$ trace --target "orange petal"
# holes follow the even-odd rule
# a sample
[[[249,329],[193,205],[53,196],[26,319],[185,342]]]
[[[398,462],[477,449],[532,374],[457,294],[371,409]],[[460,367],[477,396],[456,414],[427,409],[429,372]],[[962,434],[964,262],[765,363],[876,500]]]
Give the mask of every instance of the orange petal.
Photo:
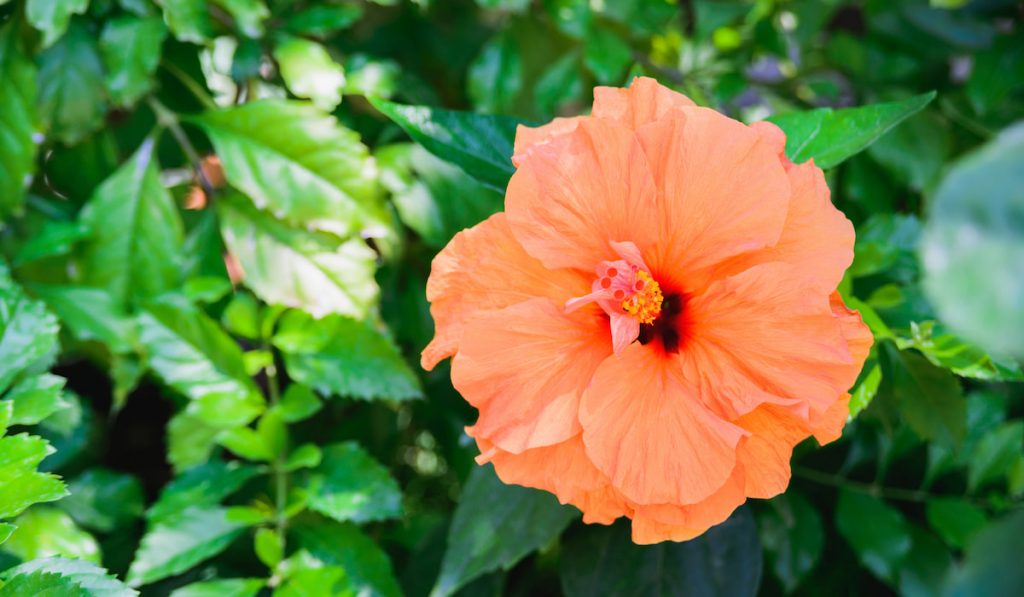
[[[664,207],[657,246],[647,261],[659,283],[692,292],[706,283],[707,274],[701,271],[737,255],[773,246],[781,235],[789,203],[790,184],[773,148],[756,131],[707,108],[687,108],[682,110],[685,116],[653,122],[638,129],[637,134],[647,156],[657,187],[663,195]]]
[[[648,77],[636,77],[628,88],[598,87],[594,88],[594,103],[592,113],[595,117],[614,119],[636,130],[645,124],[668,117],[682,108],[695,106],[694,102],[684,95],[659,84],[656,80]]]
[[[808,436],[810,432],[807,421],[796,416],[789,410],[773,405],[765,405],[739,419],[736,423],[751,432],[751,436],[742,443],[737,454],[745,472],[745,492],[747,496],[757,498],[770,498],[783,492],[787,487],[791,476],[790,463],[793,447]]]
[[[745,254],[718,267],[718,275],[730,275],[758,264],[779,261],[788,263],[813,276],[818,286],[823,290],[830,291],[836,288],[853,259],[853,250],[855,238],[853,224],[831,203],[830,192],[821,169],[814,166],[813,160],[790,168],[787,173],[792,191],[788,212],[782,234],[776,244],[763,250]]]
[[[595,310],[581,310],[568,315],[563,307],[543,298],[537,298],[499,310],[488,311],[466,324],[460,345],[452,366],[452,382],[463,397],[481,412],[474,429],[474,436],[485,438],[505,451],[517,452],[561,442],[580,432],[577,414],[580,397],[600,363],[613,353],[606,319]]]
[[[704,345],[704,350],[715,351],[735,371],[749,378],[753,385],[772,395],[801,400],[808,406],[811,420],[822,415],[854,382],[863,363],[852,355],[839,320],[833,313],[829,295],[819,289],[809,275],[788,264],[778,262],[758,265],[732,277],[714,282],[704,294],[692,298],[687,304],[688,313],[687,350],[691,344]]]
[[[609,524],[616,519],[631,513],[624,498],[612,488],[607,478],[591,463],[584,450],[581,436],[577,435],[564,442],[554,445],[526,450],[518,455],[497,449],[490,460],[494,465],[496,472],[503,482],[546,490],[556,495],[562,504],[573,504],[583,512],[585,523]],[[485,452],[493,448],[487,440],[477,439],[480,449]]]
[[[696,504],[681,506],[670,504],[646,505],[637,505],[633,517],[632,533],[634,542],[640,544],[651,544],[667,540],[680,541],[691,539],[701,534],[711,527],[724,521],[745,501],[744,484],[744,467],[738,463],[728,480],[712,495]]]
[[[514,144],[513,162],[518,165],[517,157],[533,146],[550,140],[555,137],[575,130],[581,119],[586,117],[573,117],[565,118],[559,117],[544,125],[536,127],[529,127],[522,125],[517,126]]]
[[[609,120],[586,118],[580,120],[576,129],[531,147],[517,158],[519,168],[510,181],[506,194],[506,211],[513,233],[528,253],[550,268],[575,268],[589,272],[602,260],[615,257],[609,241],[632,241],[641,248],[653,241],[659,215],[656,193],[644,155],[631,130]]]
[[[640,344],[632,344],[618,357],[609,358],[601,364],[581,401],[580,416],[586,450],[592,461],[627,498],[639,504],[691,504],[699,502],[719,490],[732,473],[736,459],[735,448],[743,434],[743,430],[720,419],[704,406],[696,392],[687,387],[675,362]]]
[[[435,337],[422,353],[421,364],[426,370],[432,369],[441,360],[456,353],[465,321],[480,311],[503,308],[538,296],[551,298],[558,304],[589,291],[590,284],[587,277],[572,271],[549,271],[538,261],[527,254],[511,234],[505,215],[499,212],[471,229],[460,232],[434,259],[426,290],[435,324]]]

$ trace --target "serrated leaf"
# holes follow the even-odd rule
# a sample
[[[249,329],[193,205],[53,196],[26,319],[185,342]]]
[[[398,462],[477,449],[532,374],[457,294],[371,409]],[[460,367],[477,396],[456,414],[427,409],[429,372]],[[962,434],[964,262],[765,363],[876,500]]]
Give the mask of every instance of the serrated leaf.
[[[16,379],[27,369],[37,365],[55,352],[58,347],[57,340],[58,326],[56,318],[48,311],[42,302],[29,299],[21,288],[14,283],[0,266],[0,394],[7,390]]]
[[[164,21],[176,39],[183,42],[202,43],[213,37],[213,26],[208,12],[206,0],[155,0],[158,5],[162,7]]]
[[[201,114],[194,119],[209,135],[223,166],[228,182],[251,198],[257,206],[280,216],[291,223],[327,231],[343,237],[359,231],[374,235],[373,227],[382,222],[382,206],[376,184],[374,168],[367,150],[356,133],[339,125],[334,118],[305,103],[275,100],[262,100],[234,108]],[[278,131],[288,131],[289,135],[281,135]]]
[[[381,520],[397,516],[402,512],[401,490],[388,471],[355,442],[348,442],[325,447],[320,465],[312,474],[307,486],[309,508],[341,522],[349,520],[359,523]]]
[[[130,159],[99,186],[81,213],[81,220],[92,232],[84,247],[82,263],[84,280],[90,285],[104,288],[126,308],[139,304],[144,299],[158,295],[176,285],[179,267],[178,258],[183,242],[183,227],[171,196],[160,182],[154,154],[155,146],[153,139],[147,139]]]
[[[109,533],[128,525],[143,515],[145,500],[142,485],[138,479],[131,475],[102,468],[91,468],[68,483],[69,495],[57,504],[80,524],[94,530]]]
[[[266,583],[261,579],[219,579],[216,580],[197,582],[175,590],[171,593],[171,597],[255,597],[260,590]]]
[[[335,61],[321,44],[301,38],[291,37],[279,42],[272,53],[280,68],[281,77],[292,94],[298,97],[312,100],[317,107],[328,112],[333,111],[341,102],[346,79],[343,67]]]
[[[25,7],[25,15],[28,22],[36,29],[43,33],[43,46],[48,47],[60,38],[68,28],[72,16],[76,14],[80,15],[85,13],[89,5],[89,0],[27,0]]]
[[[65,405],[62,399],[62,393],[66,380],[61,377],[50,374],[43,374],[24,379],[12,388],[2,399],[13,401],[13,408],[9,424],[16,425],[36,425]]]
[[[994,355],[990,355],[977,346],[970,343],[950,332],[941,324],[931,321],[911,323],[911,333],[909,338],[897,338],[896,342],[901,349],[914,348],[918,350],[932,363],[950,370],[958,376],[991,381],[1024,381],[1024,373],[1019,365],[1011,359]]]
[[[395,577],[388,557],[375,542],[350,523],[341,524],[322,519],[293,526],[293,530],[299,547],[309,552],[311,556],[324,564],[339,566],[344,570],[350,584],[356,594],[374,597],[396,597],[402,593]]]
[[[95,538],[90,534],[77,526],[71,517],[61,510],[51,507],[34,507],[18,517],[14,522],[17,529],[7,542],[2,546],[3,550],[16,556],[22,561],[51,557],[65,557],[71,559],[89,561],[99,564],[101,560],[100,548]]]
[[[386,116],[400,126],[410,137],[436,156],[456,165],[475,178],[498,191],[503,192],[514,170],[511,160],[516,127],[527,122],[512,117],[486,115],[445,110],[423,106],[413,106],[397,104],[377,98],[370,98],[371,103]]]
[[[223,508],[194,506],[177,513],[162,517],[152,524],[143,537],[138,551],[127,575],[128,584],[132,586],[142,586],[170,576],[177,575],[223,551],[241,532],[246,526],[230,520],[226,515],[227,510]]]
[[[47,558],[24,563],[3,573],[3,577],[10,582],[20,577],[31,576],[37,579],[33,590],[41,591],[48,588],[55,591],[54,596],[67,597],[74,595],[84,595],[90,597],[136,597],[138,593],[107,573],[103,568],[85,561],[60,558]],[[62,592],[73,586],[77,592],[66,593]],[[12,592],[13,595],[37,594],[33,592],[26,593]],[[1,595],[10,586],[6,584],[0,591]]]
[[[934,90],[903,101],[876,104],[852,108],[838,109],[824,108],[775,116],[769,119],[787,134],[786,156],[795,163],[803,163],[812,157],[819,168],[831,168],[868,147],[872,143],[905,119],[923,109],[935,96]]]
[[[293,311],[283,316],[273,342],[284,354],[285,366],[292,379],[312,387],[321,393],[353,397],[366,400],[374,399],[407,400],[422,396],[418,380],[391,340],[366,323],[339,316],[329,316],[318,321],[306,314]]]
[[[240,464],[236,462],[226,463],[220,460],[212,460],[206,463],[189,469],[173,480],[165,487],[156,503],[147,511],[146,518],[152,524],[166,518],[178,515],[191,507],[209,508],[218,505],[221,501],[235,492],[246,482],[256,476],[260,472],[254,467]]]
[[[74,145],[102,126],[107,109],[102,61],[99,55],[95,38],[83,24],[75,22],[68,29],[66,34],[55,44],[39,55],[38,87],[37,102],[39,115],[49,136],[57,139],[67,145]]]
[[[0,519],[10,518],[19,514],[34,503],[55,501],[67,494],[64,485],[55,475],[37,472],[36,468],[43,459],[53,451],[48,442],[41,438],[24,434],[0,438]]]
[[[726,521],[696,538],[682,543],[666,542],[655,545],[636,545],[632,543],[628,526],[622,522],[609,527],[598,526],[588,527],[565,543],[560,566],[561,585],[566,597],[579,597],[591,595],[617,595],[635,597],[654,595],[726,595],[739,597],[756,595],[762,572],[762,554],[753,517],[747,508],[740,508]]]
[[[145,347],[150,368],[168,385],[194,401],[190,411],[211,426],[235,426],[245,424],[262,410],[264,402],[261,394],[245,370],[241,351],[236,343],[220,329],[218,325],[199,310],[177,297],[169,296],[148,304],[145,311],[138,318],[140,343]],[[201,400],[209,401],[214,398],[222,410],[218,412],[202,407]],[[238,408],[226,408],[232,404]]]
[[[447,547],[439,576],[431,594],[436,597],[443,597],[453,594],[467,583],[483,574],[501,569],[508,569],[529,553],[545,545],[560,534],[579,513],[573,508],[561,505],[553,495],[533,489],[501,483],[490,464],[473,469],[463,489],[448,535]]]
[[[850,545],[862,563],[874,574],[882,580],[894,582],[902,560],[911,549],[911,539],[906,521],[900,512],[880,499],[861,493],[845,490],[841,490],[836,512],[836,525],[840,533]]]
[[[4,136],[4,143],[0,143],[0,223],[10,215],[21,211],[26,189],[33,175],[37,144],[38,118],[36,114],[36,69],[34,63],[19,49],[15,21],[12,20],[0,29],[0,128]]]
[[[17,575],[4,584],[0,586],[0,597],[20,597],[26,595],[45,597],[89,597],[89,593],[78,585],[72,580],[56,574],[41,572]]]
[[[130,106],[152,88],[154,75],[161,57],[161,48],[168,31],[164,24],[158,17],[147,17],[143,18],[123,16],[107,20],[100,38],[100,48],[106,69],[106,82],[112,101],[118,106]]]
[[[290,227],[254,207],[242,198],[218,201],[222,232],[227,249],[240,263],[244,272],[244,283],[268,304],[300,308],[316,316],[338,313],[363,317],[376,299],[379,291],[374,276],[376,268],[376,255],[361,239],[355,238],[343,241],[325,233],[312,232]]]

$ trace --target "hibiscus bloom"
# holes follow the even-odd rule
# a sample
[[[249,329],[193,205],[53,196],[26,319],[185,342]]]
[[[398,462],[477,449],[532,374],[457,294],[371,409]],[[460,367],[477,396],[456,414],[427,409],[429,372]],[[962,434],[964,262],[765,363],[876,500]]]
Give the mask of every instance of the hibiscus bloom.
[[[858,314],[846,308],[836,289],[853,256],[854,229],[832,204],[822,171],[811,162],[795,166],[784,157],[785,135],[771,123],[744,125],[645,78],[637,78],[628,89],[597,87],[591,116],[559,119],[538,128],[518,128],[513,160],[517,169],[506,190],[505,211],[458,235],[435,258],[427,289],[437,333],[421,357],[427,370],[452,355],[452,384],[481,414],[468,432],[504,482],[545,489],[582,510],[586,522],[607,524],[624,515],[632,520],[633,540],[640,543],[690,539],[726,519],[747,498],[769,498],[786,490],[792,446],[812,435],[823,443],[837,439],[847,418],[849,394],[873,339]]]

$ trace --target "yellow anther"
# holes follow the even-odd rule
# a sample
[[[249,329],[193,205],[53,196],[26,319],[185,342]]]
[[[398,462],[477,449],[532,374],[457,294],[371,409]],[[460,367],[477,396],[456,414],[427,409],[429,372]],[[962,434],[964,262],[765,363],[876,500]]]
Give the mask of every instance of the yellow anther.
[[[650,324],[660,315],[663,299],[663,295],[659,285],[647,272],[641,270],[636,275],[636,285],[634,294],[622,302],[622,308],[628,313],[643,324]]]

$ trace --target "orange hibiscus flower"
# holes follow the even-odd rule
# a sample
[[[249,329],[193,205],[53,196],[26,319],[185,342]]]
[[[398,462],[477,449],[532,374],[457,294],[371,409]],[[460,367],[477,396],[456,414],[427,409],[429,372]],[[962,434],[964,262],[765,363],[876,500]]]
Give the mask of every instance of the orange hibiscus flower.
[[[491,462],[503,481],[547,490],[582,510],[585,522],[608,523],[621,516],[632,518],[633,540],[640,543],[690,539],[723,520],[748,497],[767,498],[786,490],[792,446],[813,434],[822,443],[838,438],[847,417],[848,391],[858,375],[873,339],[858,314],[847,309],[835,289],[853,258],[854,231],[850,222],[832,205],[822,171],[810,162],[795,166],[784,157],[785,135],[772,124],[744,125],[643,77],[626,89],[597,87],[591,116],[559,119],[539,128],[518,128],[513,161],[517,168],[507,187],[505,211],[456,236],[435,259],[427,289],[437,333],[421,357],[427,370],[451,355],[454,386],[481,414],[469,432],[482,450],[478,462]]]

